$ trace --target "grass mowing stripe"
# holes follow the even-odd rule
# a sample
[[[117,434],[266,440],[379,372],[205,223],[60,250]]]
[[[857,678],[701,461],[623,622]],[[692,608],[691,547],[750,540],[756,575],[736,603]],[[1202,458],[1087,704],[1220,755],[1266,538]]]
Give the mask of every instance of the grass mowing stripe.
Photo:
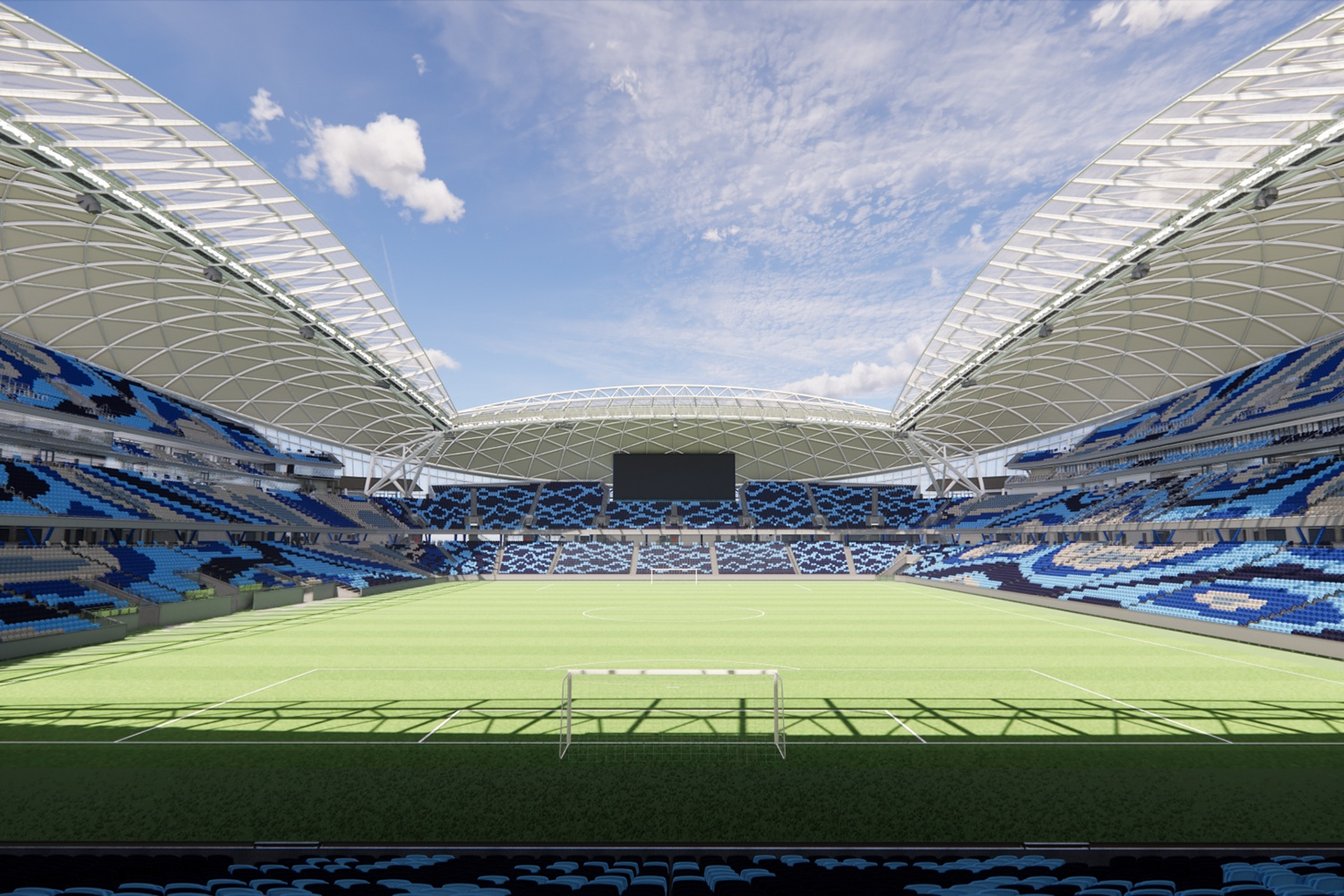
[[[182,716],[175,717],[148,728],[133,733],[117,740],[113,743],[124,743],[134,738],[182,720],[193,717],[252,695],[289,682],[305,676],[319,670],[314,668],[258,688],[195,711]]]
[[[1221,654],[1211,653],[1131,636],[1054,619],[1018,612],[995,606],[987,606],[982,608],[1006,614],[1117,638],[1240,664],[1269,671],[1292,675],[1337,685],[1344,685],[1344,680],[1332,679],[1265,665]],[[966,606],[980,608],[980,605],[951,598],[947,592],[930,585],[942,594],[943,599]],[[1122,624],[1143,625],[1142,620],[1112,620]],[[1062,608],[1058,611],[1048,607],[1037,607],[1049,613],[1067,611]],[[1196,637],[1210,637],[1193,633],[1181,632]],[[995,598],[985,597],[985,601],[996,602]],[[1245,642],[1226,642],[1240,644]],[[1260,645],[1247,645],[1256,647]]]
[[[1094,695],[1115,703],[1138,711],[1168,723],[1214,739],[1226,744],[1231,741],[1193,726],[1166,717],[1094,690],[1035,669],[1028,669],[1033,673],[1063,684]]]

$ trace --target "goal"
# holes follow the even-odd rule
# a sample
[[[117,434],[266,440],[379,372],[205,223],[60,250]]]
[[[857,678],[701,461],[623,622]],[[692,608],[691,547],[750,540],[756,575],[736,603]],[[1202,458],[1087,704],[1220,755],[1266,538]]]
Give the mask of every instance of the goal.
[[[612,668],[604,669],[569,669],[562,680],[559,758],[564,759],[574,743],[576,728],[586,729],[585,743],[631,743],[635,737],[654,736],[652,743],[677,739],[692,734],[707,739],[698,743],[754,743],[773,745],[781,759],[786,757],[785,722],[783,712],[783,682],[779,671],[771,669],[706,669]],[[582,706],[576,709],[576,680],[583,680]],[[734,679],[752,679],[759,682],[754,689]],[[658,679],[662,688],[649,688],[651,679]],[[668,697],[669,689],[676,689],[678,696]]]
[[[659,578],[670,578],[675,577],[684,581],[688,576],[693,584],[698,584],[698,578],[701,571],[697,568],[687,568],[658,567],[650,569],[649,575],[651,584]]]

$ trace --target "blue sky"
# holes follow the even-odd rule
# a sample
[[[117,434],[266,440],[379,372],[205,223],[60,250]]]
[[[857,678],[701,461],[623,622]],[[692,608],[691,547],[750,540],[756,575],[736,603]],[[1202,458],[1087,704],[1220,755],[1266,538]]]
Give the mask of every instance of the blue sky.
[[[45,0],[14,5],[143,81],[239,144],[310,206],[379,279],[436,363],[459,408],[551,391],[606,385],[685,382],[783,388],[890,406],[928,338],[975,273],[1039,204],[1121,136],[1229,65],[1330,7],[1327,3],[1244,0],[1106,0],[1099,2],[678,3],[207,2]]]

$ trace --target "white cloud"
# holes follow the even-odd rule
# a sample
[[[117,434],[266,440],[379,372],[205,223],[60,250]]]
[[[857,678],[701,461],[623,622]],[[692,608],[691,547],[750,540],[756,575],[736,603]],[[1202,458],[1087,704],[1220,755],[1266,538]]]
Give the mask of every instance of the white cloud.
[[[610,302],[592,295],[570,321],[537,325],[536,341],[550,366],[591,384],[659,380],[753,384],[787,383],[845,397],[893,394],[913,359],[882,354],[912,331],[932,333],[962,290],[1032,211],[1120,137],[1197,85],[1322,7],[1247,0],[1226,5],[1214,28],[1162,30],[1161,24],[1198,21],[1215,7],[1207,0],[1145,4],[1112,0],[1093,10],[1066,2],[1001,4],[778,4],[531,3],[502,1],[490,4],[418,4],[415,9],[438,28],[445,58],[477,80],[500,123],[563,175],[556,183],[537,178],[536,199],[640,260],[641,278],[612,287]],[[1158,29],[1145,41],[1116,38],[1146,27]]]
[[[782,388],[786,390],[835,398],[849,398],[893,395],[899,392],[913,370],[928,341],[927,331],[910,335],[899,341],[888,350],[885,363],[856,360],[846,372],[839,374],[823,373],[791,382]]]
[[[418,75],[423,76],[427,73],[428,69],[427,63],[425,57],[421,54],[417,52],[412,54],[412,58]]]
[[[233,121],[223,123],[217,128],[222,134],[232,140],[236,140],[247,137],[263,142],[270,142],[272,138],[269,129],[269,123],[284,116],[284,110],[272,97],[270,91],[260,87],[250,99],[249,120],[245,123]]]
[[[443,180],[425,178],[426,158],[416,120],[385,113],[363,127],[348,125],[328,125],[316,120],[310,127],[311,152],[298,158],[299,173],[307,180],[322,179],[341,196],[353,197],[357,190],[357,180],[361,180],[378,190],[385,201],[401,203],[407,210],[419,213],[421,222],[459,221],[465,214],[465,203],[450,191]]]
[[[461,368],[460,362],[440,349],[434,348],[425,348],[425,353],[435,368],[444,371],[455,371]]]
[[[706,229],[701,235],[700,239],[704,241],[717,243],[722,242],[731,237],[735,236],[740,232],[741,228],[735,225],[725,228],[711,227]]]
[[[1226,0],[1107,0],[1093,9],[1090,18],[1093,25],[1099,28],[1105,28],[1116,22],[1133,36],[1152,34],[1168,24],[1196,21],[1203,18],[1228,1]]]
[[[608,88],[614,92],[623,93],[634,100],[638,100],[640,96],[640,79],[638,73],[627,65],[618,72],[611,74],[608,80]]]

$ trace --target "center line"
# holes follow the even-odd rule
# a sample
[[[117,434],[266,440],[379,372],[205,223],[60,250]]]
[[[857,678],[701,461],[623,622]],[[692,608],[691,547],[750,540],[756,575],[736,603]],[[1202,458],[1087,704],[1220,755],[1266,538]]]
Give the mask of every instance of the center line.
[[[172,718],[148,728],[138,731],[114,741],[114,743],[123,743],[131,739],[185,719],[190,718],[243,698],[294,680],[319,670],[314,668],[287,678],[264,686],[192,712],[185,715]]]
[[[882,710],[886,714],[905,730],[914,737],[922,744],[927,744],[927,741],[911,728],[891,711],[887,710]]]
[[[1166,717],[1102,693],[1065,680],[1034,669],[1028,669],[1033,673],[1057,682],[1094,695],[1126,707],[1136,710],[1168,723],[1228,744],[1233,743],[1229,740],[1198,728]]]
[[[460,709],[453,711],[450,715],[445,718],[429,732],[416,743],[423,743],[460,713]]]

